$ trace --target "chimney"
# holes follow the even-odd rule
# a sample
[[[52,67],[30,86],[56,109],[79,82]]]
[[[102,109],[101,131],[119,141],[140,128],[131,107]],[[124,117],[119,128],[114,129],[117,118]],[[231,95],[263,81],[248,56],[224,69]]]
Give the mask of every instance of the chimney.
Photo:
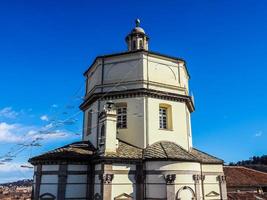
[[[117,146],[118,146],[117,133],[117,112],[113,102],[107,102],[104,107],[103,111],[101,112],[99,117],[100,127],[99,150],[103,153],[110,152],[116,152]]]

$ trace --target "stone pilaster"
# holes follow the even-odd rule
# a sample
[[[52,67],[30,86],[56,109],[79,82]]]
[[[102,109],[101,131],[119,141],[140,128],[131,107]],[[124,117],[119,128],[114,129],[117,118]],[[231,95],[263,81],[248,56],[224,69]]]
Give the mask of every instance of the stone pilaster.
[[[92,164],[88,164],[87,169],[87,182],[86,195],[86,199],[91,200],[95,199],[94,198],[94,181],[95,175],[94,170],[95,172],[94,167],[94,165]]]
[[[65,198],[66,189],[67,179],[67,169],[68,165],[66,164],[61,164],[59,167],[58,182],[57,199],[58,200],[64,200]]]
[[[220,191],[220,195],[222,200],[227,200],[227,196],[226,181],[226,176],[222,175],[218,175],[220,176],[217,176],[217,179],[219,183]]]
[[[200,200],[201,198],[201,193],[200,195],[201,190],[201,186],[200,183],[201,179],[201,175],[198,174],[194,174],[196,175],[193,175],[194,184],[195,188],[195,198],[196,200]]]
[[[142,164],[138,164],[137,166],[136,164],[136,172],[135,176],[136,186],[136,200],[143,200],[144,198],[144,183],[145,177],[144,173],[143,166]]]
[[[166,197],[167,195],[167,200],[175,200],[175,184],[176,174],[167,174],[166,176],[165,174],[166,188],[167,193]]]
[[[112,165],[108,164],[104,164],[103,168],[104,168],[103,172],[104,173],[99,175],[99,179],[101,180],[102,188],[102,199],[105,200],[111,200],[112,194],[112,181],[114,177],[114,174],[108,173],[105,172],[111,170],[112,170]]]
[[[205,200],[205,194],[204,185],[205,175],[200,175],[201,184],[202,192],[202,199]]]
[[[35,174],[35,184],[34,197],[31,199],[37,200],[39,199],[40,193],[41,182],[42,174],[42,165],[38,164],[40,165],[37,165],[37,170]]]

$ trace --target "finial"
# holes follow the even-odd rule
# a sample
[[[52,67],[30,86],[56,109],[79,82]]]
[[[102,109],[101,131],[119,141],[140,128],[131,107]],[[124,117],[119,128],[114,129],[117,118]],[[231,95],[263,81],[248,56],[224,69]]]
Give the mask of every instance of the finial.
[[[135,21],[136,25],[136,27],[139,27],[140,25],[140,19],[137,18]]]

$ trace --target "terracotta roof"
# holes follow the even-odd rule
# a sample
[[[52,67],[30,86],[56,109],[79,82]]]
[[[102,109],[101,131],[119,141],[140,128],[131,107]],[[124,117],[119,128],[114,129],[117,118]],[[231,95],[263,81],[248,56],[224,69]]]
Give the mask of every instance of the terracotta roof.
[[[265,195],[256,193],[254,192],[237,192],[233,193],[229,193],[227,194],[228,198],[228,200],[267,200],[267,197]]]
[[[222,164],[223,161],[215,157],[211,156],[196,149],[192,149],[191,151],[187,151],[180,146],[173,142],[163,141],[155,143],[149,146],[145,149],[142,149],[129,144],[119,140],[119,145],[116,152],[108,152],[104,154],[99,154],[90,142],[78,142],[58,148],[36,157],[30,159],[29,162],[51,160],[88,160],[88,158],[95,159],[103,158],[104,159],[122,159],[155,160],[171,160],[190,161],[206,163],[211,163]]]
[[[116,158],[133,159],[142,159],[143,149],[136,147],[121,141],[119,141],[119,145],[115,153],[109,152],[102,156],[104,157],[109,158]]]
[[[178,145],[172,142],[165,141],[161,141],[153,144],[147,147],[144,151],[144,158],[147,159],[164,159],[183,160],[194,161],[198,161],[198,159]]]
[[[262,172],[251,169],[245,167],[239,166],[224,166],[224,173],[226,176],[227,183],[227,187],[235,187],[254,186],[267,186],[267,173]]]
[[[148,146],[144,151],[144,159],[161,159],[178,160],[195,161],[205,163],[223,164],[223,160],[221,160],[213,156],[207,154],[194,148],[190,151],[187,151],[177,144],[173,142],[165,141],[161,141]]]
[[[197,158],[200,159],[202,163],[216,164],[220,164],[218,163],[222,164],[224,161],[218,158],[208,154],[195,148],[192,148],[191,152],[189,152]]]
[[[41,160],[46,160],[48,161],[53,159],[62,160],[68,159],[69,160],[81,160],[88,159],[88,156],[92,155],[95,150],[95,149],[91,143],[86,141],[82,141],[78,142],[75,142],[53,150],[51,151],[49,151],[41,155],[34,157],[29,160],[30,163]]]

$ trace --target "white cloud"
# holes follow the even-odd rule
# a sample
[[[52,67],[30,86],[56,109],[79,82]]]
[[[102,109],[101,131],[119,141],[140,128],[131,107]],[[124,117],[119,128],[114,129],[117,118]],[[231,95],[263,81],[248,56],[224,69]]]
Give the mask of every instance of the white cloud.
[[[51,105],[52,108],[57,108],[59,106],[56,104]]]
[[[261,137],[263,133],[262,131],[258,131],[255,135],[255,137]]]
[[[43,121],[49,121],[49,119],[47,115],[43,115],[39,118]]]
[[[60,130],[54,130],[56,131],[44,132],[46,133],[33,134],[32,137],[35,138],[41,138],[47,140],[53,140],[57,139],[64,138],[68,137],[70,134],[64,131]]]
[[[4,165],[0,165],[0,173],[4,173],[17,172],[15,171],[20,172],[24,172],[30,171],[34,170],[29,168],[23,167],[20,166],[32,166],[28,163],[23,163],[15,162],[11,162],[9,163],[5,163]]]
[[[67,137],[71,136],[71,134],[67,132],[62,130],[46,131],[46,129],[42,129],[37,127],[29,126],[24,126],[20,124],[9,124],[5,122],[0,122],[0,142],[15,143],[20,143],[25,141],[29,141],[33,140],[37,138],[41,138],[47,140],[54,140],[63,139]]]
[[[20,128],[19,127],[17,124],[8,124],[4,122],[1,122],[0,125],[0,142],[20,142],[24,139],[23,138],[13,133]]]
[[[13,119],[17,117],[19,114],[19,113],[13,110],[12,107],[6,107],[0,110],[0,117],[5,118]]]

